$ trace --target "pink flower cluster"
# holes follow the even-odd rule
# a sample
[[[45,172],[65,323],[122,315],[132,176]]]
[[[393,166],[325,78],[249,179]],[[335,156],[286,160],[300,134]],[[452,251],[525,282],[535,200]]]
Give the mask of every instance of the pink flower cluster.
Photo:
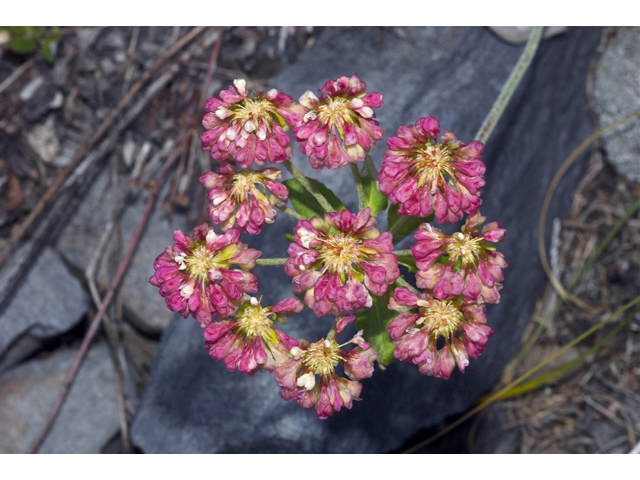
[[[291,356],[285,363],[274,371],[275,380],[281,388],[280,393],[281,397],[288,401],[294,400],[306,409],[315,405],[317,416],[321,419],[325,419],[343,407],[351,409],[353,400],[359,400],[362,387],[359,381],[372,376],[374,368],[373,362],[378,358],[378,353],[361,336],[361,331],[346,344],[340,345],[332,338],[322,339],[312,344],[305,340],[290,350]],[[338,376],[334,368],[341,364],[348,379]],[[348,343],[353,343],[357,346],[348,352],[341,349]]]
[[[235,168],[227,162],[219,166],[219,173],[208,172],[201,176],[200,181],[207,190],[208,199],[211,203],[208,207],[208,212],[211,220],[223,230],[227,230],[232,227],[237,227],[240,231],[258,235],[266,225],[275,222],[276,212],[272,205],[284,207],[288,200],[289,190],[282,184],[274,180],[283,176],[277,168],[269,168],[258,171],[244,170],[237,172]]]
[[[355,74],[348,78],[344,76],[327,82],[319,91],[326,95],[318,98],[310,91],[305,92],[298,101],[308,109],[301,122],[293,130],[294,138],[301,143],[300,149],[303,154],[308,155],[312,167],[316,169],[327,167],[332,170],[349,164],[363,161],[366,153],[374,149],[375,141],[383,139],[383,133],[377,121],[373,119],[375,115],[373,109],[381,106],[383,102],[382,95],[378,93],[366,93],[366,84]]]
[[[285,130],[299,123],[306,109],[289,96],[274,89],[267,92],[261,92],[251,97],[247,96],[245,79],[234,80],[234,85],[220,93],[220,99],[212,98],[206,102],[205,107],[208,112],[203,119],[203,126],[206,130],[201,139],[203,150],[211,150],[211,157],[219,161],[233,160],[243,168],[248,169],[254,162],[262,166],[268,161],[275,164],[281,163],[293,157],[290,142]]]
[[[502,254],[496,251],[492,243],[504,241],[505,231],[495,221],[484,226],[481,234],[477,233],[478,227],[486,219],[477,213],[468,217],[462,231],[449,236],[428,224],[422,224],[414,236],[417,241],[411,248],[418,270],[416,277],[417,287],[432,290],[434,297],[440,299],[462,295],[472,302],[500,303],[499,291],[502,287],[503,274],[501,270],[507,266]]]
[[[459,141],[453,133],[445,131],[439,144],[436,139],[440,131],[439,121],[432,117],[418,119],[414,126],[402,126],[398,129],[397,136],[390,137],[387,142],[389,147],[384,153],[384,159],[379,176],[379,187],[381,192],[388,195],[392,203],[399,204],[398,213],[404,215],[426,217],[435,211],[435,221],[454,223],[462,218],[464,213],[474,214],[482,203],[480,198],[481,188],[485,183],[483,176],[486,168],[482,161],[483,143],[476,141],[466,144]]]
[[[367,208],[356,215],[347,210],[326,213],[323,220],[315,216],[310,220],[300,220],[295,229],[295,242],[290,244],[288,251],[290,256],[285,265],[285,272],[292,277],[296,286],[295,293],[305,293],[305,302],[319,317],[332,313],[336,315],[349,311],[355,311],[372,306],[371,294],[378,296],[384,295],[389,285],[396,281],[400,275],[397,256],[393,252],[392,235],[388,232],[380,233],[379,229],[374,227],[377,218],[371,216],[371,209]]]
[[[361,380],[371,377],[379,354],[366,337],[382,354],[381,363],[389,362],[391,341],[395,359],[416,364],[422,374],[448,379],[456,366],[464,373],[470,358],[478,358],[494,331],[486,325],[486,303],[499,303],[506,261],[493,244],[504,241],[505,231],[494,221],[478,231],[485,218],[480,215],[481,190],[484,185],[483,143],[474,140],[466,145],[446,130],[438,141],[440,126],[435,117],[422,117],[413,125],[399,127],[396,136],[389,137],[376,189],[368,159],[361,178],[355,168],[384,136],[373,110],[383,105],[382,94],[366,91],[366,85],[356,74],[325,82],[319,98],[308,90],[297,100],[274,89],[250,95],[242,78],[206,102],[201,143],[217,162],[214,169],[201,175],[200,182],[207,191],[209,217],[222,234],[204,224],[195,228],[192,237],[176,229],[173,244],[157,257],[150,283],[156,287],[170,309],[186,317],[193,315],[203,328],[204,345],[213,359],[224,362],[227,369],[251,376],[260,371],[272,372],[284,400],[295,401],[305,408],[315,407],[318,418],[325,419],[361,398]],[[353,166],[361,211],[354,213],[345,209],[314,216],[299,205],[299,197],[292,197],[297,214],[286,208],[290,192],[279,180],[283,174],[275,167],[254,170],[255,166],[284,164],[302,185],[306,184],[291,163],[290,130],[314,169]],[[411,252],[416,261],[418,291],[401,279],[391,231],[380,232],[370,205],[377,209],[386,202],[385,195],[397,206],[399,215],[435,218],[439,222],[454,223],[468,215],[461,231],[449,236],[425,222],[419,226]],[[241,232],[256,235],[276,219],[276,206],[299,219],[285,259],[257,260],[263,254],[240,241]],[[250,295],[258,292],[258,278],[248,271],[257,265],[282,264],[301,299],[287,298],[272,306],[262,307],[262,299]],[[274,325],[301,311],[307,306],[320,318],[329,314],[337,316],[327,336],[315,342],[290,337]],[[357,318],[366,327],[342,345],[334,339],[356,320],[356,313],[388,299],[388,308],[401,314],[373,309]],[[392,340],[378,331],[364,337],[369,315],[379,314]],[[396,223],[391,230],[406,235],[401,223]]]
[[[159,288],[160,295],[164,297],[169,310],[179,312],[185,319],[191,314],[204,326],[211,324],[213,315],[227,316],[235,312],[246,292],[251,293],[257,292],[257,276],[245,271],[253,268],[262,252],[249,248],[239,240],[240,232],[233,228],[222,234],[216,234],[213,229],[204,224],[194,228],[193,238],[176,229],[173,238],[176,243],[168,247],[154,262],[155,273],[148,282]],[[231,269],[235,265],[244,270]]]
[[[483,352],[488,338],[495,333],[486,323],[485,305],[471,304],[467,301],[459,305],[450,300],[438,300],[425,292],[417,295],[404,288],[397,288],[390,302],[389,309],[404,312],[391,322],[388,329],[396,347],[394,353],[395,358],[418,365],[421,373],[447,379],[449,378],[455,365],[463,372],[469,363],[469,357],[476,358]],[[444,338],[444,346],[438,350],[437,343],[439,338]],[[407,313],[417,308],[418,313]]]
[[[204,331],[205,345],[214,359],[224,361],[228,370],[233,371],[237,369],[249,377],[259,370],[273,371],[276,367],[285,363],[289,359],[289,350],[300,345],[298,341],[289,337],[278,329],[273,328],[273,320],[281,321],[290,315],[301,311],[304,306],[299,300],[292,298],[285,299],[274,306],[263,308],[257,298],[252,297],[242,305],[235,318],[231,319],[226,318],[207,326]]]

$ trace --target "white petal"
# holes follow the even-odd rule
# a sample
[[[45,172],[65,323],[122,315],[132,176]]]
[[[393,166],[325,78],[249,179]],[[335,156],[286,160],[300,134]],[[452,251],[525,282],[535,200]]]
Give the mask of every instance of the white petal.
[[[236,87],[240,94],[244,96],[246,95],[246,81],[243,79],[235,79],[233,82],[235,87]]]

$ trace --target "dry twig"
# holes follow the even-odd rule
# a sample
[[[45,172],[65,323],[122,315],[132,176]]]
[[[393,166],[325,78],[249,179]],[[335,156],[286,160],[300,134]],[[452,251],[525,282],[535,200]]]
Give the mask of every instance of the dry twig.
[[[554,288],[565,301],[569,300],[584,310],[589,310],[591,307],[567,291],[565,289],[553,273],[549,265],[546,252],[545,240],[546,218],[550,204],[556,189],[560,181],[568,169],[584,150],[604,134],[614,129],[623,124],[640,117],[640,110],[614,122],[598,130],[584,140],[569,156],[562,165],[554,177],[549,187],[545,196],[541,212],[538,230],[538,239],[539,253],[542,264],[546,274]]]
[[[79,350],[64,380],[57,398],[51,411],[48,416],[44,426],[29,449],[29,453],[36,453],[54,421],[63,403],[69,388],[96,332],[116,290],[122,280],[140,239],[159,193],[161,184],[165,174],[179,154],[187,136],[185,135],[177,146],[175,150],[166,161],[154,180],[151,193],[141,219],[132,237],[127,253],[123,258],[96,315],[89,326]]]
[[[16,80],[29,68],[33,65],[34,61],[32,58],[23,64],[19,67],[0,84],[0,94],[5,90]]]

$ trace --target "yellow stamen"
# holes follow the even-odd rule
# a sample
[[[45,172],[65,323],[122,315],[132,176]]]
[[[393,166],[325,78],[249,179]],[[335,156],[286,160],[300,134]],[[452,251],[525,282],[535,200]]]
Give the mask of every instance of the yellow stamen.
[[[328,375],[332,373],[340,361],[341,357],[340,352],[340,348],[334,340],[329,341],[323,339],[311,345],[304,354],[304,364],[309,368],[312,373],[320,375]]]
[[[418,188],[424,184],[428,185],[433,194],[437,187],[444,184],[444,178],[445,174],[452,175],[453,170],[450,164],[451,160],[449,150],[443,148],[439,145],[429,144],[419,153],[412,168],[412,175],[418,178]]]
[[[444,336],[448,338],[460,328],[459,326],[463,321],[463,315],[458,307],[448,300],[439,300],[433,299],[430,303],[429,307],[419,309],[423,315],[416,323],[419,324],[425,323],[432,331],[432,333],[435,337]]]

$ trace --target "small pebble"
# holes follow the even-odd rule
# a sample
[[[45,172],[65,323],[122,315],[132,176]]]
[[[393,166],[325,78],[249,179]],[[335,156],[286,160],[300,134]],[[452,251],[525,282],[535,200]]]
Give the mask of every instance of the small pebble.
[[[44,78],[42,76],[38,76],[32,80],[26,85],[24,86],[19,95],[20,100],[25,102],[31,99],[36,92],[44,82]]]

